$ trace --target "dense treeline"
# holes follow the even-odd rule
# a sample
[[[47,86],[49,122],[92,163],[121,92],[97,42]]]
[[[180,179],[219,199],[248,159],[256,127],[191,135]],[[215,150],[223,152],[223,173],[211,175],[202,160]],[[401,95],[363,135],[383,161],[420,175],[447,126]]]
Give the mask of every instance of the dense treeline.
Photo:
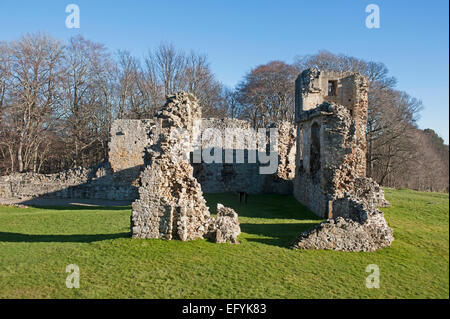
[[[323,70],[356,71],[368,76],[370,81],[369,102],[369,116],[367,128],[368,151],[367,156],[368,174],[383,185],[433,191],[448,191],[449,148],[433,130],[418,130],[416,123],[422,105],[420,101],[395,89],[396,82],[384,64],[366,61],[343,55],[337,55],[324,51],[317,54],[297,57],[293,64],[275,61],[253,68],[234,89],[227,88],[215,78],[206,56],[193,52],[183,52],[170,45],[163,44],[140,59],[123,50],[111,53],[102,45],[77,36],[64,43],[43,34],[30,34],[18,40],[0,44],[0,175],[15,172],[53,172],[77,166],[91,166],[106,160],[110,124],[116,118],[150,118],[156,109],[164,103],[165,95],[181,90],[192,92],[199,98],[205,117],[233,117],[249,120],[255,128],[281,120],[292,121],[294,116],[294,81],[300,71],[312,66]]]

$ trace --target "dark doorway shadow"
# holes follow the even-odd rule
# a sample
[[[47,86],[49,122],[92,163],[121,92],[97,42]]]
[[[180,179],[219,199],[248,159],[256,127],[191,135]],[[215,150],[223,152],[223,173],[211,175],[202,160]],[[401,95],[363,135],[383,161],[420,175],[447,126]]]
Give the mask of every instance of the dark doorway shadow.
[[[0,242],[52,242],[56,242],[89,243],[99,241],[122,238],[130,238],[130,233],[126,232],[110,234],[83,234],[63,235],[59,235],[31,234],[27,234],[7,232],[0,232]]]

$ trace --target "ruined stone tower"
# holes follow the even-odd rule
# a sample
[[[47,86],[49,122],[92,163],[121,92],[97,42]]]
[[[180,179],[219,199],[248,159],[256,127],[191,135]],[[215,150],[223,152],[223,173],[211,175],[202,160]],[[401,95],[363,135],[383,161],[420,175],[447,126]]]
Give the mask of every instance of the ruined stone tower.
[[[316,69],[307,69],[296,80],[296,116],[298,143],[297,148],[297,169],[294,184],[294,196],[318,215],[324,217],[333,217],[332,208],[332,201],[337,198],[343,197],[344,193],[354,189],[354,183],[360,177],[364,177],[366,172],[366,150],[365,129],[367,121],[368,97],[368,82],[367,78],[355,73],[324,72]]]
[[[325,72],[312,68],[302,72],[296,80],[296,110],[297,138],[296,175],[294,181],[294,196],[317,215],[328,220],[301,234],[291,246],[297,249],[329,249],[349,251],[371,251],[391,245],[393,239],[393,231],[388,226],[381,211],[377,207],[387,205],[382,188],[371,179],[366,177],[366,148],[365,129],[367,122],[368,100],[368,79],[356,73]]]

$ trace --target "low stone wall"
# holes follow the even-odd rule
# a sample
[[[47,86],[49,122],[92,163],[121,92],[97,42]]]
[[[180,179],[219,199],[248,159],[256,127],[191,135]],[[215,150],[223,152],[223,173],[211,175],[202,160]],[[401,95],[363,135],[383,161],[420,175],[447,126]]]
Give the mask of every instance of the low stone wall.
[[[285,122],[272,126],[278,128],[278,167],[275,174],[260,174],[260,163],[248,163],[248,150],[256,150],[247,144],[251,127],[249,123],[242,120],[225,118],[223,119],[211,118],[198,120],[194,124],[196,129],[202,134],[209,129],[215,129],[214,135],[201,141],[202,148],[225,147],[222,151],[222,163],[192,163],[194,168],[194,176],[200,183],[204,193],[219,193],[244,191],[248,193],[271,193],[292,194],[292,181],[295,175],[295,158],[296,132],[292,124]],[[109,159],[112,168],[115,172],[133,167],[143,167],[145,147],[155,143],[155,138],[161,130],[160,122],[153,120],[115,120],[112,126]],[[226,149],[228,145],[233,153],[233,158],[236,159],[236,152],[243,148],[236,139],[228,141],[225,134],[227,129],[240,131],[239,137],[245,142],[244,157],[244,163],[224,163]]]
[[[91,168],[76,168],[54,174],[18,173],[0,177],[0,198],[12,198],[27,199],[39,197],[46,198],[71,198],[94,199],[127,200],[131,200],[137,197],[137,186],[135,181],[139,174],[139,170],[128,169],[114,174],[107,163]]]

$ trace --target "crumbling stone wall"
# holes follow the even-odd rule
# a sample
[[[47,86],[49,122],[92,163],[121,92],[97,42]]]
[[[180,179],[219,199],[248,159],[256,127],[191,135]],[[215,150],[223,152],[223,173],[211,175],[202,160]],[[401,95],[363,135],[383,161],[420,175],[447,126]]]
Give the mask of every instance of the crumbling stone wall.
[[[148,133],[158,124],[152,119],[141,120],[120,119],[122,120],[115,120],[112,124],[110,132],[110,137],[108,159],[112,170],[116,172],[136,167],[139,168],[143,167],[144,163],[144,159],[143,159],[145,148],[148,145],[154,143],[151,138],[153,136]]]
[[[292,124],[287,122],[276,124],[270,126],[278,129],[278,152],[279,162],[276,174],[260,174],[260,163],[253,163],[249,162],[248,154],[249,150],[257,150],[256,146],[248,145],[249,133],[252,129],[250,123],[242,120],[226,118],[222,119],[211,118],[209,119],[197,119],[197,128],[201,138],[206,130],[213,128],[220,135],[200,140],[202,149],[211,149],[223,146],[221,163],[192,163],[194,168],[194,176],[201,185],[203,193],[218,193],[244,191],[248,193],[271,193],[292,194],[293,185],[292,181],[295,175],[296,130]],[[114,172],[127,169],[133,174],[135,182],[144,163],[143,156],[146,146],[155,143],[149,131],[154,130],[159,130],[159,121],[151,120],[115,120],[111,130],[111,137],[109,159]],[[234,160],[237,152],[244,149],[244,163],[239,163],[235,160],[231,163],[225,163],[225,154],[227,150],[232,150]],[[240,137],[244,143],[244,148],[235,138],[227,146],[226,129],[241,131]]]
[[[191,144],[181,145],[176,135],[176,129],[186,128],[192,137],[194,120],[201,117],[200,108],[192,95],[184,94],[178,94],[169,97],[165,105],[156,115],[156,121],[160,123],[160,129],[155,143],[146,147],[145,168],[141,175],[141,186],[139,190],[139,198],[133,204],[133,210],[131,220],[131,228],[132,236],[136,238],[158,238],[188,240],[202,238],[208,228],[210,219],[209,210],[203,197],[200,185],[193,176],[193,169],[189,162],[189,159],[183,158],[183,150],[192,149]]]
[[[358,74],[330,72],[321,72],[316,69],[310,69],[303,72],[296,81],[296,119],[299,139],[298,143],[297,166],[297,173],[294,183],[294,196],[318,215],[324,217],[333,217],[329,202],[337,198],[343,197],[345,193],[355,190],[355,181],[365,177],[366,173],[366,151],[365,128],[367,121],[367,105],[368,79]],[[334,82],[337,88],[333,96],[329,96],[328,82]],[[319,148],[319,153],[315,153],[316,143]],[[332,101],[345,102],[343,106]]]
[[[82,167],[71,169],[54,174],[18,173],[0,177],[0,198],[30,199],[35,197],[50,198],[71,198],[94,199],[129,200],[136,198],[137,194],[137,188],[132,182],[134,173],[130,174],[128,170],[124,170],[117,173],[113,173],[108,163],[89,168],[82,168]]]
[[[234,160],[231,164],[224,161],[220,163],[194,163],[194,175],[200,183],[204,192],[209,193],[237,192],[244,191],[248,193],[271,193],[292,194],[293,185],[292,181],[295,175],[295,167],[296,133],[294,126],[290,123],[284,122],[270,125],[266,130],[267,134],[270,128],[276,128],[278,139],[277,147],[278,159],[277,171],[273,174],[261,174],[260,169],[261,163],[253,163],[249,161],[249,152],[254,151],[259,151],[256,144],[251,146],[246,142],[251,139],[249,132],[254,132],[249,122],[235,119],[202,119],[199,130],[203,133],[210,128],[214,128],[220,132],[219,139],[231,144],[227,147],[224,146],[222,153],[222,159],[225,159],[225,154],[227,150],[232,150]],[[234,129],[241,130],[240,137],[244,143],[240,143],[235,139],[232,141],[227,141],[226,129]],[[202,148],[211,149],[215,147],[213,138],[210,140],[202,140]],[[244,159],[243,163],[238,163],[236,153],[241,150],[244,150]]]
[[[278,149],[279,161],[277,173],[277,176],[285,180],[293,180],[295,177],[296,153],[296,137],[297,139],[295,126],[288,122],[281,122],[278,126]]]
[[[156,121],[160,124],[158,132],[150,132],[154,137],[155,143],[146,147],[144,160],[145,168],[140,176],[141,186],[139,190],[139,197],[132,205],[133,209],[131,217],[131,232],[133,238],[155,238],[187,240],[202,238],[209,238],[219,242],[229,241],[235,243],[240,231],[237,216],[232,209],[226,209],[222,206],[218,207],[220,213],[216,219],[211,218],[200,185],[193,175],[193,169],[187,155],[194,149],[195,120],[201,118],[201,110],[194,96],[185,92],[181,92],[168,97],[166,104],[155,114]],[[181,138],[181,129],[186,129],[189,136]]]
[[[293,243],[292,248],[308,248],[369,251],[390,245],[393,239],[392,231],[387,225],[382,214],[375,206],[387,206],[382,189],[372,180],[366,177],[366,150],[365,129],[367,121],[368,99],[367,101],[368,79],[356,73],[322,72],[316,69],[310,69],[303,72],[296,81],[296,118],[298,138],[296,176],[294,182],[294,196],[318,215],[329,220],[304,233]]]
[[[108,162],[95,167],[87,168],[77,168],[54,174],[19,173],[0,177],[0,198],[31,198],[35,197],[60,198],[78,198],[101,199],[130,200],[136,199],[138,195],[139,176],[144,166],[144,160],[145,148],[156,143],[156,132],[161,131],[160,122],[153,119],[138,120],[120,119],[113,122],[111,129],[111,139],[109,145]],[[202,189],[205,193],[218,193],[244,191],[248,193],[271,193],[292,194],[293,180],[295,173],[295,151],[296,139],[294,125],[285,122],[270,127],[278,127],[278,148],[279,162],[277,172],[273,174],[259,174],[260,163],[248,163],[248,150],[256,149],[251,147],[244,150],[244,163],[222,163],[194,163],[194,177],[200,182]],[[236,119],[198,119],[197,124],[200,135],[209,128],[217,129],[220,133],[220,138],[226,142],[225,133],[226,129],[241,129],[245,140],[251,127],[248,122]],[[231,145],[233,149],[233,158],[236,158],[236,151],[241,148],[235,140]],[[214,145],[214,141],[203,140],[202,147],[221,146]],[[225,148],[221,157],[225,160]],[[101,178],[96,177],[101,174]]]

